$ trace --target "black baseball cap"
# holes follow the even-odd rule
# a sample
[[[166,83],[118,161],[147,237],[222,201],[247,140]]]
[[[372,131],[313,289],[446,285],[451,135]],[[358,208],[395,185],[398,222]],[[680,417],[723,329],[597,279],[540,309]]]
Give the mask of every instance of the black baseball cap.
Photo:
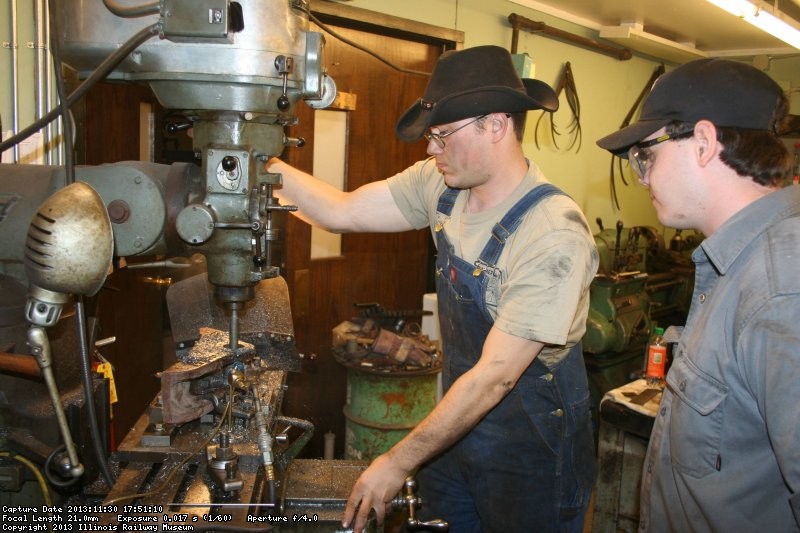
[[[673,121],[694,122],[708,120],[717,126],[776,131],[776,109],[782,98],[782,88],[765,73],[750,65],[730,60],[712,58],[691,61],[659,77],[644,102],[638,121],[597,141],[598,146],[620,156],[627,157],[627,152],[630,147]]]

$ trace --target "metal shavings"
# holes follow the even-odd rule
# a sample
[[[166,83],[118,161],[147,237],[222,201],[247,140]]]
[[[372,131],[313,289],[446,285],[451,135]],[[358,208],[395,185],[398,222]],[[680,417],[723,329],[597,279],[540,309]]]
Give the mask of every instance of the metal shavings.
[[[201,338],[187,351],[182,351],[177,354],[178,359],[185,364],[194,365],[207,364],[217,359],[233,356],[236,360],[254,352],[254,345],[244,342],[239,342],[237,349],[232,351],[229,346],[229,334],[225,332],[209,328],[203,328],[201,331]]]

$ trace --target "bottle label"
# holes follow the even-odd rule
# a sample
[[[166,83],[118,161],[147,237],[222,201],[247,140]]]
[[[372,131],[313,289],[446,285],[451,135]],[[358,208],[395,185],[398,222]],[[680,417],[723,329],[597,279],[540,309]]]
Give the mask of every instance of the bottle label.
[[[665,375],[665,370],[667,354],[667,346],[653,345],[648,346],[648,356],[646,372],[646,378],[663,378]]]

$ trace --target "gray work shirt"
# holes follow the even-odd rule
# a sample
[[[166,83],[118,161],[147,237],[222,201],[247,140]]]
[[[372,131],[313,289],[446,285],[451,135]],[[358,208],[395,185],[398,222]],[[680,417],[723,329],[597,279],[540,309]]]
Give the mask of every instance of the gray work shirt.
[[[780,532],[800,530],[800,215],[800,187],[792,186],[767,195],[740,211],[695,250],[696,281],[686,327],[674,351],[674,358],[648,448],[642,480],[640,530],[652,531],[701,532]]]

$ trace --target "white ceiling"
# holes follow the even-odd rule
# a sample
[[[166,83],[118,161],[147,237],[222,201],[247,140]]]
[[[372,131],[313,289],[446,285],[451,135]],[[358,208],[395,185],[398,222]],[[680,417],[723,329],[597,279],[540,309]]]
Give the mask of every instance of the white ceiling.
[[[621,46],[674,61],[683,62],[697,57],[710,56],[742,57],[764,55],[770,56],[792,54],[800,54],[800,51],[756,28],[739,18],[704,0],[510,0],[514,3],[526,6],[597,31],[601,39],[613,41]],[[756,0],[771,12],[777,8],[781,17],[793,26],[800,28],[800,0]]]

